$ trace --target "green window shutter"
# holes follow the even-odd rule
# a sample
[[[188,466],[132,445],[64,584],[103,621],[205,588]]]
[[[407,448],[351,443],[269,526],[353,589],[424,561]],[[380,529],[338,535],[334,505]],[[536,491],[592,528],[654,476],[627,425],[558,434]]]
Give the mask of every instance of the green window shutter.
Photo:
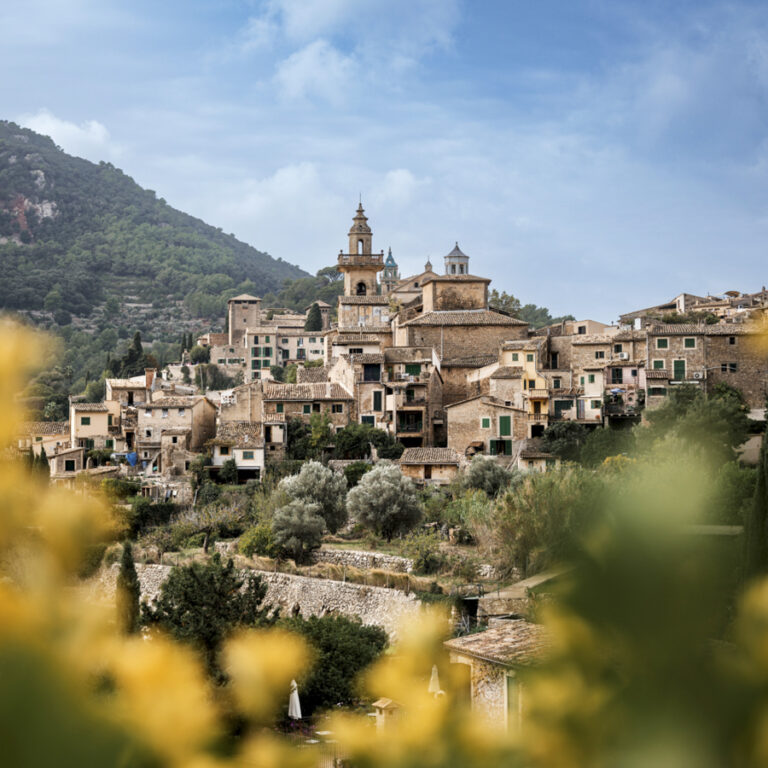
[[[264,342],[266,343],[270,343],[271,341],[271,339],[269,335],[268,335],[264,337]]]
[[[664,368],[664,361],[662,360],[654,360],[653,363],[653,369],[656,370],[660,370]]]
[[[588,382],[591,383],[595,383],[595,375],[593,374],[589,374],[588,378]]]
[[[684,341],[684,347],[687,348],[695,348],[696,346],[696,339],[692,337],[690,338],[685,338]]]
[[[382,411],[382,391],[373,391],[373,411]]]
[[[107,439],[105,442],[105,447],[111,450],[114,446],[114,440],[112,439]]]
[[[489,429],[490,427],[490,418],[488,417],[483,417],[481,423],[481,428],[485,429]]]
[[[243,460],[253,460],[254,458],[254,452],[252,451],[243,451],[243,455],[242,453]]]
[[[517,361],[519,360],[519,356],[518,353],[513,353],[512,355],[512,359],[513,361]]]
[[[659,349],[667,349],[668,347],[668,339],[664,338],[659,338],[657,339],[656,348]]]
[[[74,472],[75,470],[75,461],[73,460],[65,460],[65,472]]]
[[[489,447],[489,451],[490,455],[494,456],[497,455],[496,445],[497,445],[496,441],[491,441]]]
[[[276,412],[279,413],[283,413],[284,411],[284,407],[283,403],[277,403],[276,406]]]
[[[81,417],[81,425],[83,426],[87,426],[91,424],[91,420],[90,417]]]
[[[262,361],[262,369],[266,369],[270,367],[270,360],[266,359],[265,359],[263,360]]]
[[[304,404],[303,407],[303,414],[310,414],[311,412],[311,405],[309,404]]]
[[[673,378],[678,381],[685,380],[686,374],[686,360],[675,360],[673,363]]]
[[[252,369],[255,369],[259,367],[259,361],[255,359],[251,361],[251,365]]]
[[[580,378],[580,385],[583,387],[585,383],[585,378],[586,377],[582,376]]]
[[[511,440],[507,440],[505,441],[504,442],[504,455],[511,455],[512,453],[512,442]]]
[[[526,355],[526,358],[527,362],[533,362],[534,360],[534,355],[531,353],[530,353]]]
[[[113,416],[112,414],[108,414],[108,426],[113,426]]]
[[[507,415],[508,416],[499,416],[499,434],[502,436],[511,436],[511,417]]]
[[[406,374],[411,375],[420,375],[421,371],[421,364],[405,364],[405,370]]]

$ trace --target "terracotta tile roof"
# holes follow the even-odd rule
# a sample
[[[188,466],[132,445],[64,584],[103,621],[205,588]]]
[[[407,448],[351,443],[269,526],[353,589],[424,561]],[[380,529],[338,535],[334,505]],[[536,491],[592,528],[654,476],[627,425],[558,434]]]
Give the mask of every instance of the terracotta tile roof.
[[[377,305],[388,306],[390,302],[388,297],[381,296],[339,296],[339,304],[356,305]]]
[[[646,339],[646,334],[644,331],[634,330],[623,330],[614,335],[613,338],[616,341],[642,341]]]
[[[573,336],[572,345],[578,345],[609,344],[613,342],[615,336],[607,334],[592,334],[590,335],[577,335]]]
[[[523,449],[520,453],[520,457],[524,459],[538,459],[542,458],[545,459],[556,458],[555,454],[536,449]]]
[[[484,367],[497,361],[498,356],[492,355],[477,355],[464,357],[450,358],[446,358],[441,361],[441,367],[455,367],[478,368]]]
[[[384,355],[388,363],[393,363],[402,362],[406,363],[413,362],[431,362],[432,358],[432,347],[391,347],[384,350]]]
[[[486,631],[449,640],[443,644],[451,651],[504,666],[521,666],[534,665],[543,662],[551,647],[551,638],[549,632],[541,625],[531,623],[522,619],[518,619],[503,623]]]
[[[451,448],[423,447],[414,447],[412,448],[406,448],[400,459],[400,464],[412,465],[435,464],[453,464],[458,465],[462,462],[460,454]]]
[[[70,422],[39,421],[35,422],[23,422],[18,433],[22,435],[34,436],[53,435],[68,434],[70,429]]]
[[[497,407],[523,412],[525,410],[514,406],[510,403],[494,396],[480,394],[458,401],[449,404],[445,406],[445,410],[461,405],[480,400],[482,403]]]
[[[512,379],[521,378],[523,371],[523,367],[505,366],[501,366],[492,373],[490,377],[492,379]]]
[[[525,340],[515,340],[505,341],[501,347],[505,350],[524,350],[539,351],[545,343],[545,337],[533,337]]]
[[[230,301],[261,301],[261,299],[248,294],[241,294],[234,297],[228,300]]]
[[[316,366],[310,367],[298,366],[296,371],[297,375],[297,383],[316,383],[328,381],[328,370],[323,366]]]
[[[699,335],[718,336],[745,335],[759,333],[763,332],[758,328],[753,326],[741,324],[717,324],[709,325],[679,324],[657,324],[648,327],[648,334],[654,336],[685,335]]]
[[[670,377],[670,372],[666,369],[647,369],[646,372],[646,379],[661,379],[668,380]]]
[[[89,412],[93,413],[102,412],[108,412],[109,410],[106,404],[102,403],[73,403],[72,406],[75,412]]]
[[[203,396],[199,395],[192,395],[188,396],[171,396],[163,397],[149,403],[139,404],[139,408],[143,409],[152,408],[158,408],[179,407],[183,408],[192,407],[198,402],[207,399]]]
[[[349,354],[350,362],[360,364],[384,364],[384,355],[381,353],[363,353],[361,354]]]
[[[358,334],[347,332],[339,332],[338,336],[333,340],[333,344],[343,345],[361,343],[378,343],[380,340],[379,336],[373,335]]]
[[[452,326],[473,325],[512,326],[527,326],[528,323],[495,311],[482,309],[480,310],[452,310],[427,312],[402,324],[404,326]]]
[[[553,396],[558,397],[573,397],[580,396],[584,394],[583,388],[561,388],[559,389],[554,389],[551,391]]]
[[[264,384],[264,400],[293,401],[336,400],[350,400],[354,398],[342,386],[334,382],[323,382],[319,383],[287,384]]]
[[[142,375],[141,377],[138,377],[126,379],[116,379],[118,378],[106,379],[105,382],[113,389],[146,389],[146,377]]]
[[[264,446],[264,441],[261,435],[262,429],[260,423],[256,423],[244,421],[230,421],[226,422],[220,422],[217,427],[216,437],[209,441],[209,445],[227,445],[237,448],[256,448]]]
[[[452,274],[448,275],[433,275],[428,277],[423,280],[422,285],[432,282],[479,282],[490,283],[491,279],[468,274]]]

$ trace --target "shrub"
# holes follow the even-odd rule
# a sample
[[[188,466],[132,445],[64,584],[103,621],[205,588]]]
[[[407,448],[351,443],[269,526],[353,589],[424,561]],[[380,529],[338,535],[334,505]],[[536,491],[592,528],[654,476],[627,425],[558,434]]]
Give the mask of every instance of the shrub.
[[[78,575],[80,579],[87,579],[94,575],[98,570],[107,547],[106,543],[98,543],[86,547],[82,557]]]
[[[356,461],[344,468],[344,475],[347,481],[348,488],[352,488],[356,486],[364,474],[370,471],[374,467],[370,463],[363,461]]]
[[[276,558],[280,556],[281,552],[280,548],[277,544],[271,526],[265,523],[261,523],[243,532],[241,536],[238,545],[238,551],[245,556],[250,558],[256,555],[264,557]]]
[[[503,467],[493,459],[485,456],[478,455],[473,458],[464,478],[464,487],[471,490],[483,490],[489,498],[494,498],[502,490],[508,486],[514,481],[520,478],[521,474],[518,470],[511,471]]]
[[[325,523],[320,514],[320,504],[299,500],[294,500],[276,512],[272,524],[272,529],[276,544],[299,564],[307,561],[311,551],[319,548],[325,528]]]
[[[403,540],[401,551],[404,556],[411,558],[414,562],[414,571],[423,574],[434,574],[441,570],[446,563],[446,557],[441,549],[438,537],[433,533],[422,532],[424,533],[413,533]]]
[[[221,483],[234,485],[238,483],[238,473],[237,464],[234,458],[226,460],[220,469],[218,475],[218,479]]]
[[[324,520],[328,530],[333,534],[346,523],[347,517],[345,503],[347,480],[342,476],[337,474],[330,469],[315,461],[310,461],[303,465],[299,474],[281,480],[279,488],[283,491],[292,499],[318,505],[319,509],[318,513]]]

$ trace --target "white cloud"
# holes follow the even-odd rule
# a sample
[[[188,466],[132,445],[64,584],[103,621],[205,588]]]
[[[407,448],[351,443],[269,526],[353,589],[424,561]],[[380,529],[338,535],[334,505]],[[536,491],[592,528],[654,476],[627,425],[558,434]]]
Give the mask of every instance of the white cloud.
[[[372,202],[377,206],[399,208],[410,204],[413,200],[415,194],[419,188],[429,184],[429,179],[420,180],[408,169],[399,168],[387,172],[380,186],[376,187],[372,196]]]
[[[275,83],[282,97],[292,100],[316,97],[333,104],[339,104],[348,94],[352,83],[354,68],[354,60],[341,54],[325,40],[318,40],[309,44],[280,63],[275,76]]]
[[[37,132],[48,136],[66,152],[96,162],[118,158],[121,153],[120,148],[112,143],[109,132],[103,124],[95,120],[84,121],[79,125],[59,118],[46,109],[41,109],[36,113],[22,116],[16,121],[21,125]]]

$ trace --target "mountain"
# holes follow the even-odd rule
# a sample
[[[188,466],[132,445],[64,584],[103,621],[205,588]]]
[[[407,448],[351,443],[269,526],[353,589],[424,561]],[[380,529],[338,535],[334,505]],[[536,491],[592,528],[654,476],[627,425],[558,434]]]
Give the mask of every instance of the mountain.
[[[51,139],[7,121],[0,121],[0,257],[4,274],[0,286],[0,307],[55,318],[60,323],[67,323],[70,316],[87,317],[108,300],[167,307],[181,301],[188,316],[221,318],[226,299],[239,293],[277,294],[285,281],[308,277],[303,270],[259,251],[216,228],[175,209],[109,163],[96,164],[64,153]]]

